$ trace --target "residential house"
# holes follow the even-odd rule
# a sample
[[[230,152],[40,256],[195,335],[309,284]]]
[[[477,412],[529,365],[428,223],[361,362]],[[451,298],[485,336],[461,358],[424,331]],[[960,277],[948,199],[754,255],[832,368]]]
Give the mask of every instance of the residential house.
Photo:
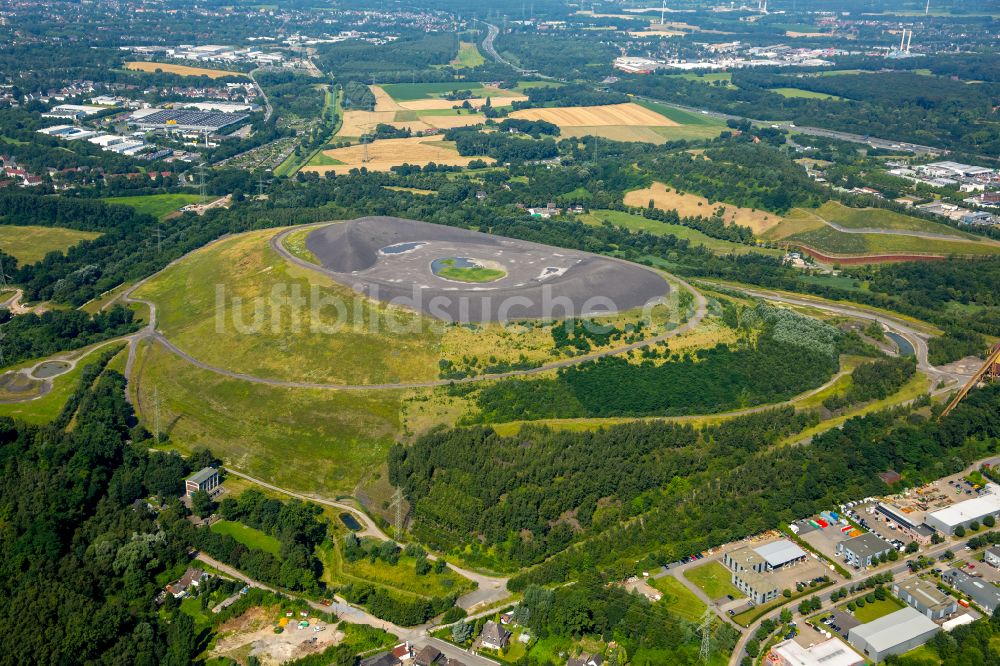
[[[426,645],[418,651],[414,659],[415,666],[431,666],[438,663],[442,657],[442,653],[431,645]]]
[[[401,666],[402,661],[391,652],[383,652],[361,660],[359,666]]]
[[[587,652],[583,652],[578,657],[570,658],[567,662],[567,666],[602,666],[604,662],[603,656],[597,655],[593,655]]]
[[[481,646],[488,649],[501,650],[507,646],[512,633],[495,622],[491,621],[487,621],[484,625],[479,638]]]
[[[180,598],[184,597],[192,586],[197,587],[205,579],[210,575],[202,570],[191,567],[189,567],[181,578],[177,582],[166,585],[166,590],[176,598]]]

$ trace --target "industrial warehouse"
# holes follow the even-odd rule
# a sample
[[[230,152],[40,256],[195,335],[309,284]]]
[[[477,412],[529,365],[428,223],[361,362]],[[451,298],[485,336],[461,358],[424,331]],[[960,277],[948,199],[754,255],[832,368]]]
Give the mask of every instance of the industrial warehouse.
[[[173,110],[152,108],[136,111],[131,115],[130,122],[143,130],[193,131],[198,132],[216,132],[236,124],[248,118],[248,114],[244,113],[180,110]]]
[[[941,629],[939,626],[914,608],[907,607],[851,629],[848,640],[856,648],[874,662],[880,662],[888,656],[901,654],[920,646]]]

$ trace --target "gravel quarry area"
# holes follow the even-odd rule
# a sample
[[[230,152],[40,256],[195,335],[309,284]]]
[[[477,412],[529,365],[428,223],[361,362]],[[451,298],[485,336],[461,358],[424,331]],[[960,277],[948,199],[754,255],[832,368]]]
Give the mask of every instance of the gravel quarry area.
[[[319,227],[306,238],[306,246],[333,279],[377,300],[414,309],[441,320],[452,322],[506,321],[529,318],[558,319],[607,314],[646,306],[669,294],[669,284],[655,272],[638,265],[585,252],[563,249],[469,230],[391,217],[367,217]],[[440,277],[431,266],[451,258],[453,265],[470,268],[470,281]],[[504,274],[495,280],[471,279],[477,268],[494,269]]]

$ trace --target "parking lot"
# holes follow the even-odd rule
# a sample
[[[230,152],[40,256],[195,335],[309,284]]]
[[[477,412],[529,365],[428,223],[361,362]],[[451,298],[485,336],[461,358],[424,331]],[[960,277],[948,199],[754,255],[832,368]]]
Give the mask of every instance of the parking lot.
[[[823,576],[835,576],[834,572],[811,554],[809,554],[803,563],[784,567],[768,573],[779,590],[789,589],[794,592],[796,583],[806,583]]]
[[[905,546],[910,540],[894,526],[890,527],[880,514],[874,511],[876,503],[872,503],[857,506],[853,509],[859,518],[852,518],[864,528],[880,536],[898,547],[900,543]]]
[[[799,537],[819,552],[834,561],[838,562],[842,561],[842,557],[837,553],[837,544],[846,538],[845,534],[841,530],[842,525],[831,525],[825,528],[818,529],[809,525],[800,525]]]

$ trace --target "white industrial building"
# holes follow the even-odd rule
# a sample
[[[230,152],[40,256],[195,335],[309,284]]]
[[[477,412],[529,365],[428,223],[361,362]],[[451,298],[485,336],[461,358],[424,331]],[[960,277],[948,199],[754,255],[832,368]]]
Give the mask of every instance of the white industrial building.
[[[785,640],[773,646],[764,662],[765,666],[858,666],[865,663],[865,659],[847,645],[837,638],[832,638],[807,648],[800,645],[793,640]]]
[[[868,623],[852,628],[849,632],[848,639],[851,644],[874,662],[880,662],[888,656],[901,654],[917,648],[927,642],[940,628],[937,624],[915,609],[909,606]]]
[[[58,125],[37,130],[39,133],[69,141],[83,139],[88,139],[97,135],[97,132],[69,125]]]
[[[48,111],[41,114],[41,117],[75,119],[79,119],[91,116],[102,112],[108,110],[107,107],[100,106],[86,105],[61,104],[54,107]]]
[[[801,548],[787,539],[785,539],[754,547],[744,547],[725,554],[722,562],[733,572],[749,570],[761,573],[785,567],[805,560],[807,555]]]
[[[994,483],[988,483],[985,487],[983,494],[978,497],[957,503],[949,507],[925,514],[925,524],[947,535],[953,535],[957,527],[968,528],[971,522],[981,523],[986,516],[1000,517],[1000,486]]]
[[[916,169],[921,172],[940,177],[949,177],[970,178],[986,176],[993,173],[993,169],[949,161],[941,161],[923,165],[917,166]]]

